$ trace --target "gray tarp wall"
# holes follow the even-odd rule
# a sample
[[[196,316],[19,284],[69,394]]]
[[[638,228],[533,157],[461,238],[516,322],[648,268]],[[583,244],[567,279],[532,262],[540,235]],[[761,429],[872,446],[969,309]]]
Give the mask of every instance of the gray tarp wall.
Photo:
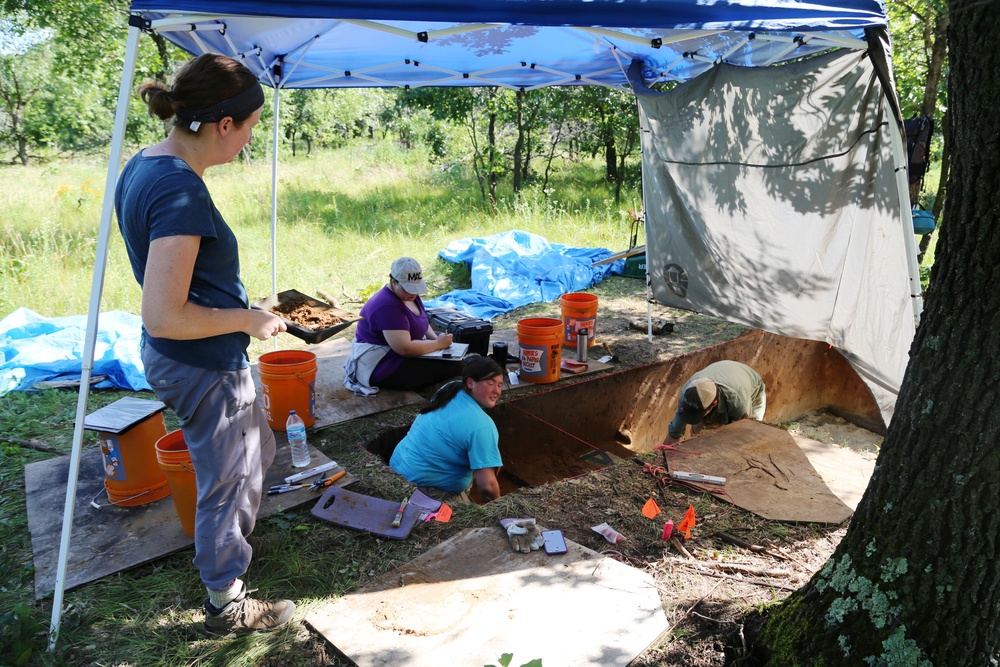
[[[655,300],[665,305],[702,312],[783,335],[828,342],[843,352],[869,384],[888,424],[915,330],[905,243],[915,243],[912,231],[903,228],[895,176],[884,94],[869,59],[858,52],[837,52],[778,67],[746,68],[722,64],[665,94],[636,87],[642,132],[644,197],[646,208],[647,265]]]

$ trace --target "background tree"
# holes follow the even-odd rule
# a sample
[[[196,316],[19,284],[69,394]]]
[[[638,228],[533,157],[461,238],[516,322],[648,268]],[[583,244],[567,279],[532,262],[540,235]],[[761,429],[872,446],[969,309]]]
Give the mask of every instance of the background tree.
[[[532,91],[519,90],[514,93],[513,123],[516,133],[512,157],[513,192],[517,193],[521,190],[523,182],[527,181],[530,175],[530,166],[532,155],[532,139],[537,121],[544,108],[546,95],[550,89],[537,89]]]
[[[579,140],[584,150],[588,150],[592,155],[603,154],[607,181],[615,186],[615,203],[620,203],[621,188],[626,178],[625,166],[627,161],[638,149],[638,116],[634,96],[624,91],[602,87],[584,87],[575,92],[576,102],[574,108],[592,128],[590,136],[580,135]]]
[[[940,220],[944,209],[950,150],[945,119],[947,76],[947,44],[946,35],[949,24],[949,17],[945,0],[893,0],[886,4],[893,45],[893,61],[895,84],[905,117],[926,116],[934,120],[936,129],[931,151],[940,158],[940,176],[936,193],[925,194],[911,188],[911,201],[931,210],[936,220]],[[933,234],[924,234],[919,245],[921,256],[927,251]]]
[[[0,147],[13,151],[19,160],[29,154],[39,159],[47,159],[61,153],[103,149],[110,139],[124,55],[124,40],[107,40],[109,26],[123,26],[127,20],[128,0],[106,0],[82,2],[75,0],[0,0],[0,18],[6,23],[2,33],[45,35],[46,41],[30,52],[21,49],[15,58],[11,51],[0,48],[5,81],[14,107],[18,104],[14,98],[20,98],[18,138],[0,134]],[[137,82],[147,79],[165,81],[176,63],[188,58],[160,36],[154,34],[151,39],[140,40],[139,66],[136,73]],[[163,125],[148,117],[141,105],[132,104],[126,133],[131,144],[145,143],[164,134]],[[41,87],[29,96],[25,94],[34,80],[41,80]],[[8,126],[13,123],[7,115]]]
[[[913,342],[910,362],[874,475],[845,536],[830,560],[810,582],[770,613],[762,638],[772,665],[906,665],[967,666],[996,664],[1000,634],[1000,557],[996,535],[1000,532],[1000,405],[997,380],[1000,375],[1000,291],[990,288],[1000,265],[1000,237],[994,232],[1000,209],[995,193],[1000,189],[1000,51],[993,42],[1000,23],[1000,3],[975,0],[949,0],[949,136],[953,144],[949,194],[922,320]]]
[[[511,117],[503,114],[504,94],[511,94],[493,87],[467,88],[441,89],[422,88],[414,91],[406,91],[402,94],[406,104],[420,106],[432,112],[435,118],[459,123],[466,131],[471,165],[479,185],[483,202],[494,210],[499,179],[507,170],[505,141],[510,133],[503,119]]]
[[[16,160],[26,166],[29,158],[29,146],[36,144],[42,130],[26,118],[30,105],[50,79],[52,66],[51,53],[44,47],[50,38],[43,32],[31,32],[9,20],[0,25],[0,118],[0,141],[14,147]]]

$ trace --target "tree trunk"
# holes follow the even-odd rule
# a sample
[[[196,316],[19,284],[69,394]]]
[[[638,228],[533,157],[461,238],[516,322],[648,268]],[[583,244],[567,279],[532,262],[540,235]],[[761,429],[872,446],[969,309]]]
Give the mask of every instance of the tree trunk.
[[[516,128],[517,136],[513,152],[513,190],[515,194],[519,192],[521,188],[522,174],[522,166],[521,162],[524,151],[525,139],[525,129],[523,108],[525,92],[522,90],[518,90],[515,95],[516,107]]]
[[[488,171],[487,178],[488,182],[490,206],[495,209],[497,200],[496,195],[498,181],[497,168],[498,154],[496,133],[497,113],[495,107],[494,99],[496,95],[495,89],[491,89],[489,97],[490,102],[488,106],[488,127],[487,131],[488,151]]]
[[[762,637],[769,648],[769,665],[827,665],[986,666],[995,658],[1000,640],[1000,484],[1000,360],[1000,291],[993,286],[1000,260],[1000,236],[995,231],[1000,209],[1000,116],[996,112],[1000,91],[1000,51],[993,42],[1000,23],[1000,4],[975,0],[950,0],[949,59],[949,123],[953,149],[948,201],[922,320],[911,348],[911,358],[875,472],[844,539],[823,569],[803,588],[770,613]]]
[[[168,73],[172,72],[172,65],[170,55],[170,46],[165,37],[159,33],[154,32],[150,35],[154,42],[160,63],[160,67],[154,74],[154,79],[162,83],[167,83]]]
[[[933,23],[928,29],[932,38],[931,43],[927,44],[930,54],[923,99],[920,112],[934,119],[937,108],[937,100],[947,56],[947,31],[950,21],[948,13],[935,12]],[[950,145],[945,119],[942,117],[942,156],[938,190],[934,201],[933,210],[934,219],[940,221],[945,200],[946,186],[948,175]],[[929,247],[933,232],[922,236],[919,243],[918,264],[922,262],[924,255]],[[910,199],[915,205],[918,201],[919,192]]]
[[[608,182],[615,183],[618,181],[617,166],[617,155],[616,146],[613,133],[609,132],[605,139],[604,147],[605,153],[606,178]]]
[[[950,163],[951,143],[948,130],[947,115],[946,113],[942,125],[943,142],[939,183],[932,210],[935,221],[941,221],[946,200],[947,182],[950,171]],[[918,264],[922,263],[924,255],[929,247],[934,232],[922,236],[919,243]]]
[[[938,95],[947,55],[947,32],[950,21],[947,13],[935,13],[933,25],[930,30],[934,40],[929,46],[930,54],[924,92],[924,96],[921,107],[921,113],[932,118],[936,115]]]

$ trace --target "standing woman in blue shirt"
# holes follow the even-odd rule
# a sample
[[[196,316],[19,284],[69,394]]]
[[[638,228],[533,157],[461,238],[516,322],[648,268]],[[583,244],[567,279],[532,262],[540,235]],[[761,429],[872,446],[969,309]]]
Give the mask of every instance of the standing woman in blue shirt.
[[[251,139],[252,128],[258,123],[264,101],[263,90],[252,72],[236,60],[216,54],[204,54],[182,65],[169,89],[158,83],[146,83],[138,90],[151,115],[172,123],[166,139],[142,150],[124,167],[115,191],[116,214],[135,278],[142,289],[142,356],[147,380],[160,400],[177,414],[195,468],[198,499],[195,518],[195,564],[210,596],[205,606],[205,630],[215,636],[277,629],[290,621],[296,607],[291,601],[263,602],[250,598],[242,580],[253,551],[246,538],[253,529],[262,494],[264,474],[275,456],[275,438],[258,403],[247,352],[251,336],[264,341],[287,329],[281,318],[267,311],[251,309],[240,274],[237,239],[216,208],[202,178],[207,168],[231,162]]]

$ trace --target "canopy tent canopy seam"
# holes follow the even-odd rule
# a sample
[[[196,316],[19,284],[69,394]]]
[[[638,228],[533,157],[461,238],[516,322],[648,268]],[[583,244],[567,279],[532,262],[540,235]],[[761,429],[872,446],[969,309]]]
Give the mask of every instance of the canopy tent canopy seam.
[[[761,30],[680,30],[672,28],[615,29],[596,26],[529,26],[522,24],[443,24],[342,19],[313,19],[288,29],[293,35],[281,34],[281,42],[273,43],[267,37],[236,43],[231,34],[245,34],[254,17],[194,14],[134,19],[143,29],[163,35],[192,54],[215,51],[243,59],[265,84],[275,87],[309,88],[499,86],[515,90],[531,90],[548,86],[575,85],[601,85],[628,88],[628,79],[619,62],[643,61],[647,86],[664,79],[681,83],[722,62],[764,67],[793,57],[800,58],[833,48],[866,49],[863,33],[857,29],[819,33],[801,30],[768,33]],[[475,70],[454,66],[468,61],[464,54],[469,47],[493,51],[478,58],[490,66]],[[561,55],[552,62],[530,56],[548,50]],[[381,48],[380,36],[391,41],[389,48]],[[277,80],[271,75],[290,66]],[[560,54],[573,52],[570,59]]]

